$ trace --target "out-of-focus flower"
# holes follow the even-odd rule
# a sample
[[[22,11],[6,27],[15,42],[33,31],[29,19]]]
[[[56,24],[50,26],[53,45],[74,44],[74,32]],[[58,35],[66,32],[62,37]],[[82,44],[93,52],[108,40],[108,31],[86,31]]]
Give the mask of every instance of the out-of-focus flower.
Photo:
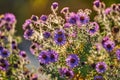
[[[51,8],[53,10],[57,10],[58,8],[58,4],[59,3],[56,2],[52,3]]]
[[[30,29],[31,20],[29,19],[24,22],[26,23],[24,23],[22,28],[24,29],[22,30]]]
[[[72,78],[74,75],[73,71],[69,69],[65,68],[60,68],[62,69],[59,69],[60,76],[63,77]]]
[[[95,75],[94,80],[106,80],[101,76],[96,76]]]
[[[34,31],[31,29],[27,29],[24,33],[24,38],[27,39],[28,39],[33,35]]]
[[[41,21],[46,21],[48,17],[46,15],[42,15],[40,18]]]
[[[47,52],[49,56],[50,62],[56,62],[58,59],[58,53],[56,53],[56,52],[52,50],[48,50]]]
[[[107,67],[107,64],[104,62],[98,62],[96,65],[96,70],[98,73],[102,73],[106,71]]]
[[[64,7],[61,11],[61,13],[66,14],[69,12],[69,7]]]
[[[117,59],[120,60],[120,49],[117,49],[116,52]]]
[[[10,54],[10,52],[6,49],[4,49],[2,50],[0,55],[4,58],[9,56]]]
[[[9,66],[9,64],[7,60],[1,59],[0,60],[0,70],[7,70]]]
[[[93,35],[99,30],[99,26],[96,22],[92,22],[91,25],[92,27],[87,31],[91,34],[89,35]]]
[[[47,31],[43,33],[44,38],[48,39],[51,35],[49,31],[48,33]]]
[[[12,24],[16,22],[16,20],[15,16],[11,13],[6,13],[4,16],[4,20],[9,23]]]
[[[22,58],[27,58],[26,52],[24,51],[20,51],[19,54]]]

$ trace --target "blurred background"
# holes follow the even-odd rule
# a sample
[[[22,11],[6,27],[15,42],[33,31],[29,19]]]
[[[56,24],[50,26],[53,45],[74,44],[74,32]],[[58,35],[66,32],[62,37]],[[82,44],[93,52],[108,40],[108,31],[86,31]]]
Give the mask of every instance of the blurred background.
[[[0,0],[0,14],[8,13],[9,12],[15,14],[17,21],[16,29],[17,31],[16,35],[22,36],[23,34],[22,25],[26,19],[30,18],[31,16],[31,15],[35,14],[34,15],[40,16],[43,14],[49,15],[47,14],[51,13],[50,7],[53,2],[58,2],[59,4],[59,11],[64,7],[70,7],[70,11],[76,11],[81,8],[82,9],[89,8],[87,9],[92,9],[93,3],[94,0]],[[40,65],[38,63],[34,63],[34,61],[37,61],[35,57],[34,59],[35,56],[31,55],[29,50],[30,42],[23,39],[23,40],[19,47],[20,47],[21,50],[26,50],[28,53],[28,55],[30,59],[32,62],[32,64],[36,65]],[[113,3],[120,3],[120,0],[100,0],[104,2],[105,2],[106,6],[108,7]]]

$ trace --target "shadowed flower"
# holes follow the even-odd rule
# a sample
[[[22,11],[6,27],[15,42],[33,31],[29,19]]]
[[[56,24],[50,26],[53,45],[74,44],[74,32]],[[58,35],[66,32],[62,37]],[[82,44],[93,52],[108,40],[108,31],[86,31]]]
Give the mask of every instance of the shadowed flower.
[[[10,52],[6,49],[4,49],[2,50],[0,55],[4,58],[9,56],[10,54]]]
[[[38,57],[40,63],[44,64],[48,64],[50,62],[49,55],[47,52],[48,51],[41,51]]]
[[[112,41],[109,40],[107,41],[103,44],[103,46],[108,52],[110,52],[114,49],[115,45],[116,44]]]
[[[22,58],[26,58],[27,56],[25,51],[20,51],[19,54]]]
[[[78,12],[80,13],[77,13],[77,18],[78,18],[77,22],[78,26],[83,24],[87,24],[89,21],[90,20],[88,15],[82,12]]]
[[[46,15],[42,15],[40,18],[41,21],[46,21],[48,17]]]
[[[38,17],[34,15],[32,15],[31,20],[33,21],[37,21],[38,19]]]
[[[70,54],[67,58],[66,60],[67,64],[70,68],[74,68],[74,67],[78,66],[79,62],[79,57],[75,54]]]
[[[49,38],[51,36],[50,32],[47,32],[47,31],[43,33],[44,38]]]
[[[99,29],[99,25],[95,22],[93,22],[91,23],[92,27],[89,29],[88,33],[89,31],[90,35],[94,35]]]
[[[63,77],[72,78],[74,75],[73,71],[69,69],[65,68],[61,68],[60,70],[59,68],[59,73],[61,77]]]
[[[66,38],[65,34],[63,30],[59,30],[55,32],[54,35],[54,40],[57,45],[64,45],[66,42]]]
[[[75,13],[73,12],[72,11],[69,15],[69,16],[66,17],[66,19],[67,23],[74,24],[76,24],[77,20],[77,17]]]
[[[106,63],[104,62],[98,62],[96,65],[96,70],[98,73],[102,73],[106,71],[107,67]]]
[[[95,75],[94,80],[106,80],[101,76],[96,76]]]
[[[102,40],[102,45],[104,45],[104,43],[109,40],[111,39],[107,36],[105,36]]]
[[[58,8],[58,4],[59,3],[56,2],[52,3],[51,8],[53,10],[57,10]]]
[[[100,1],[99,0],[95,0],[93,3],[93,4],[95,8],[99,8],[100,6]]]
[[[24,37],[25,39],[29,39],[32,35],[34,33],[32,29],[27,29],[24,33]]]
[[[120,49],[117,49],[116,52],[117,59],[120,60]]]
[[[12,24],[16,22],[16,20],[15,16],[11,13],[6,13],[4,16],[4,20],[9,23]]]
[[[9,66],[9,65],[8,61],[4,60],[5,59],[0,59],[0,70],[7,70]]]
[[[50,60],[50,62],[56,62],[58,59],[58,53],[54,52],[56,51],[50,50],[46,52],[48,53]]]

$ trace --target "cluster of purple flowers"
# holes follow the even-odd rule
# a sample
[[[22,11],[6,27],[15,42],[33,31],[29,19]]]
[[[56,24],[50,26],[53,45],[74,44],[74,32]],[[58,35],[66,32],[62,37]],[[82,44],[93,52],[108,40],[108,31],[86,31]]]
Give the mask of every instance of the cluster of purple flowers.
[[[51,61],[52,63],[57,61],[58,59],[58,53],[52,50],[47,50],[49,51],[41,51],[38,58],[40,63],[45,64],[49,64]]]

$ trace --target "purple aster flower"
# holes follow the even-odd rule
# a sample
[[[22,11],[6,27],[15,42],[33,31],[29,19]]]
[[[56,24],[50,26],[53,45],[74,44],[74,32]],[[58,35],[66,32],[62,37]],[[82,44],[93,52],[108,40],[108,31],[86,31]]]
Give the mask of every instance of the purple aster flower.
[[[34,15],[32,15],[31,20],[33,21],[37,21],[38,19],[38,17]]]
[[[69,15],[69,16],[66,17],[66,19],[67,23],[74,24],[76,24],[77,20],[77,17],[75,13],[73,12],[72,11]]]
[[[88,15],[82,12],[78,12],[80,13],[77,13],[77,19],[78,17],[77,22],[78,26],[83,24],[87,24],[89,21],[90,20]]]
[[[46,21],[48,17],[46,15],[42,15],[40,18],[41,21]]]
[[[107,64],[104,62],[98,62],[96,65],[96,70],[98,73],[102,73],[106,71],[107,67]]]
[[[114,49],[115,45],[116,44],[112,41],[109,40],[107,41],[103,44],[103,46],[108,52],[110,52]]]
[[[30,50],[32,54],[35,54],[36,50],[40,49],[39,48],[39,45],[37,43],[33,43],[30,47]]]
[[[120,60],[120,49],[117,49],[116,52],[117,59]]]
[[[6,13],[4,16],[4,20],[11,24],[15,23],[16,21],[16,20],[15,16],[11,13]]]
[[[100,1],[99,0],[95,0],[93,3],[93,5],[97,8],[101,7],[100,6]]]
[[[54,52],[56,51],[50,50],[46,52],[48,53],[50,60],[50,62],[56,62],[58,59],[58,53]]]
[[[10,54],[10,52],[6,49],[4,49],[2,50],[0,55],[4,58],[9,56]]]
[[[65,23],[64,26],[64,28],[70,28],[71,26],[71,24],[69,23]]]
[[[52,10],[57,10],[58,8],[58,4],[59,3],[55,2],[54,3],[53,2],[51,6]]]
[[[74,75],[73,71],[69,69],[65,68],[61,68],[60,70],[59,68],[59,73],[61,76],[62,77],[72,78]]]
[[[107,15],[110,14],[111,10],[112,12],[111,8],[106,8],[104,13]]]
[[[0,54],[1,54],[4,48],[1,46],[0,47]]]
[[[74,67],[78,66],[79,62],[80,61],[78,56],[75,54],[70,54],[67,58],[66,60],[67,64],[70,68],[74,68]]]
[[[20,51],[19,54],[22,58],[27,58],[26,52],[24,51]]]
[[[95,75],[94,80],[106,80],[101,76],[96,76]]]
[[[65,14],[69,12],[69,7],[64,7],[61,11],[61,13]]]
[[[4,71],[8,69],[9,65],[8,61],[3,59],[0,59],[0,70],[4,70]]]
[[[49,64],[50,61],[48,52],[46,51],[41,51],[38,58],[40,63],[45,64]]]
[[[49,38],[51,36],[50,32],[47,32],[47,31],[43,33],[44,38]]]
[[[27,19],[23,25],[23,27],[22,25],[23,30],[30,29],[31,20],[29,19]]]
[[[54,40],[57,45],[64,45],[66,42],[66,38],[65,34],[63,30],[59,30],[55,32],[54,35]]]
[[[27,39],[29,39],[33,34],[34,33],[32,29],[28,29],[26,30],[25,30],[24,34],[24,38]]]
[[[104,45],[104,43],[109,40],[111,39],[107,36],[105,36],[102,40],[102,45]]]
[[[88,33],[89,31],[90,35],[94,35],[99,29],[99,25],[95,22],[93,22],[91,23],[92,27],[89,29]]]

